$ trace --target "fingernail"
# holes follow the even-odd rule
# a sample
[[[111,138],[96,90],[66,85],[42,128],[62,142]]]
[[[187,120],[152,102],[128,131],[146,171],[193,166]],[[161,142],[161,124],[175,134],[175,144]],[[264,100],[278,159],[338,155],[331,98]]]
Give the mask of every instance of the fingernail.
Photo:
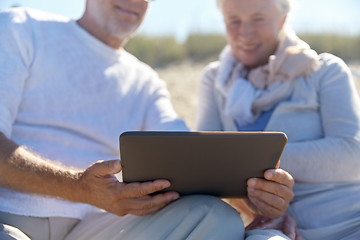
[[[265,172],[265,178],[268,179],[272,179],[273,175],[274,175],[272,171],[269,171]]]
[[[252,178],[253,179],[249,179],[247,183],[249,185],[247,186],[254,187],[256,184],[256,179]]]
[[[119,169],[121,166],[121,161],[120,160],[116,160],[114,163],[114,167],[115,169]]]
[[[176,193],[172,196],[172,200],[175,200],[179,198],[181,196],[179,194],[175,192]]]
[[[171,184],[167,181],[163,183],[162,186],[163,188],[167,188],[170,187]]]
[[[251,193],[255,191],[255,189],[250,187],[247,188],[247,189],[249,193]]]

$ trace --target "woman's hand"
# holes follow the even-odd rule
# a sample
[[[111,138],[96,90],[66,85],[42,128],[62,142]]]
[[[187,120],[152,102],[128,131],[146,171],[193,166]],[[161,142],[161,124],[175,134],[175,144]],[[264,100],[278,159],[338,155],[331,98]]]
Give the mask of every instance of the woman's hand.
[[[265,179],[253,178],[249,179],[247,183],[248,185],[247,192],[248,190],[248,200],[247,202],[249,206],[254,212],[257,216],[258,215],[265,217],[274,219],[279,218],[283,216],[287,210],[290,202],[294,196],[293,189],[294,181],[291,175],[285,171],[281,169],[269,169],[264,174]]]

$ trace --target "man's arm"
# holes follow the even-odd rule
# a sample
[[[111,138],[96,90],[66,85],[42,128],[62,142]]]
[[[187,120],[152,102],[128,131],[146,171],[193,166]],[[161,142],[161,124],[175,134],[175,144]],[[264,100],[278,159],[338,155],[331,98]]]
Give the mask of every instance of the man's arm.
[[[79,177],[79,171],[72,171],[54,163],[46,160],[25,149],[24,147],[20,147],[1,133],[0,136],[0,185],[3,187],[9,188],[23,192],[28,192],[49,195],[64,198],[70,200],[75,200],[76,197],[70,188],[76,188],[76,181]]]
[[[146,215],[157,211],[179,197],[178,193],[171,192],[149,196],[149,194],[163,189],[171,185],[167,180],[157,180],[152,182],[127,184],[119,182],[113,174],[115,174],[121,171],[120,161],[116,160],[104,162],[98,162],[90,166],[85,170],[74,170],[40,157],[23,147],[16,144],[1,133],[0,134],[0,186],[23,192],[52,196],[75,202],[80,202],[90,204],[121,216],[127,214],[142,215]]]

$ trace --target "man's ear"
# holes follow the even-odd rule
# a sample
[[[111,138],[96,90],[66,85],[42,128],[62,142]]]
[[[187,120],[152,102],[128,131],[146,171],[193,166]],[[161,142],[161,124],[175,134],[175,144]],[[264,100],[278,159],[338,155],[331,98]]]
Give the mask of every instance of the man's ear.
[[[287,14],[284,16],[283,17],[281,23],[281,28],[283,28],[287,18]]]

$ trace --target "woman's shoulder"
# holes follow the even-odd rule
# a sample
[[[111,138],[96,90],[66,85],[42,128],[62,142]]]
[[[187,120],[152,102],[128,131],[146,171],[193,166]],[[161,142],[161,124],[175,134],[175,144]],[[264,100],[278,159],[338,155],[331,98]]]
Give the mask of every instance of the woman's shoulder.
[[[220,66],[220,61],[218,60],[216,61],[214,61],[207,64],[204,69],[204,72],[217,72]]]
[[[333,68],[348,69],[348,67],[346,63],[340,58],[330,53],[323,53],[319,54],[319,60],[322,64],[322,66],[321,68],[326,70],[328,68]]]
[[[208,63],[204,68],[203,72],[202,81],[214,81],[216,77],[219,70],[220,65],[220,61],[215,61]]]
[[[328,53],[320,53],[319,56],[320,66],[318,70],[313,73],[310,77],[310,79],[321,82],[334,80],[340,78],[350,78],[351,74],[350,68],[347,65],[342,59],[332,54]]]

